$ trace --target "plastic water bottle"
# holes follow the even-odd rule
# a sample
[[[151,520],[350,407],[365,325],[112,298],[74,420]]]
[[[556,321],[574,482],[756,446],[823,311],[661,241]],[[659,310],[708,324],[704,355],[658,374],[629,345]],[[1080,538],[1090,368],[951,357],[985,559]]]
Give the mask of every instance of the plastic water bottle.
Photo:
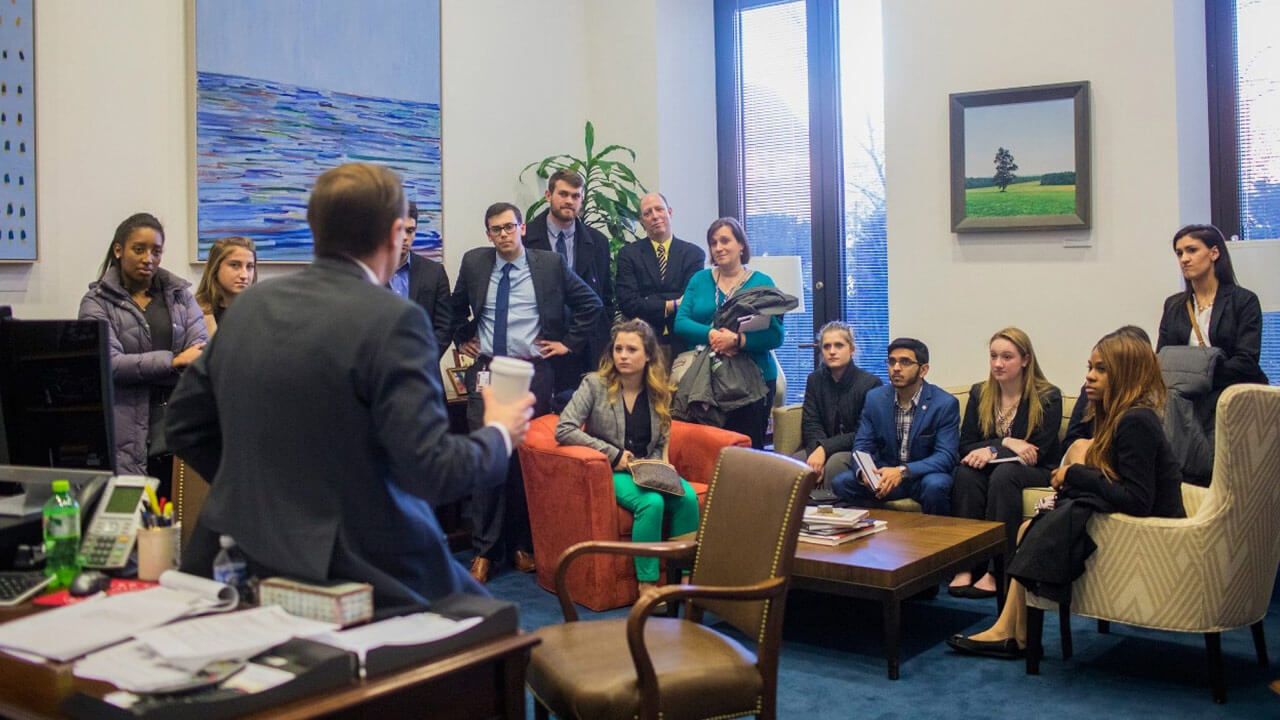
[[[215,557],[213,565],[213,580],[232,586],[239,592],[241,604],[252,604],[251,589],[248,573],[246,557],[236,544],[232,536],[224,534],[219,537],[220,550]]]
[[[79,551],[81,537],[79,504],[70,494],[69,480],[55,480],[52,484],[53,495],[43,506],[42,515],[43,535],[46,554],[45,573],[53,577],[51,588],[67,587],[81,570]]]

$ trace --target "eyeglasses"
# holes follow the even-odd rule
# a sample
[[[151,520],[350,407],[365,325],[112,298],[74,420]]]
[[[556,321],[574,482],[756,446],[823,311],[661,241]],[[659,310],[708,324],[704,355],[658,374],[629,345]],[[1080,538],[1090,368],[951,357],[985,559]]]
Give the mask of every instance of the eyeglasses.
[[[487,229],[489,235],[495,237],[500,237],[509,234],[514,233],[519,226],[517,223],[506,223],[508,224],[489,226]]]
[[[888,367],[892,367],[899,366],[903,368],[909,368],[918,364],[915,360],[904,358],[888,358],[887,363]]]

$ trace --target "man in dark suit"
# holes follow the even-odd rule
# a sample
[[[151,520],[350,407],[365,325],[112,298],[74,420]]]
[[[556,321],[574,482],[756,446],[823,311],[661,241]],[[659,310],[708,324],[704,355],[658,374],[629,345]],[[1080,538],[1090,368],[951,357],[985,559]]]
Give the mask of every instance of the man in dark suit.
[[[548,209],[527,223],[523,243],[526,248],[557,252],[574,273],[600,298],[603,307],[596,324],[588,335],[586,344],[581,351],[551,359],[555,375],[555,393],[571,392],[577,388],[581,375],[597,368],[600,355],[608,341],[610,326],[614,313],[614,291],[610,263],[609,240],[599,231],[585,224],[578,216],[582,206],[585,183],[581,175],[574,171],[559,169],[550,176],[545,194]]]
[[[418,227],[419,209],[414,201],[409,201],[402,246],[397,267],[389,282],[389,287],[397,294],[418,304],[425,310],[431,321],[440,356],[444,355],[452,340],[452,332],[449,300],[450,288],[446,272],[441,263],[412,253],[412,246]]]
[[[841,498],[854,503],[895,500],[910,497],[920,503],[925,514],[950,515],[952,474],[958,460],[959,430],[959,403],[953,395],[925,381],[929,359],[928,348],[921,341],[911,338],[897,338],[888,345],[888,364],[891,385],[874,388],[867,393],[853,446],[854,451],[868,452],[875,463],[879,486],[875,488],[855,470],[843,472],[832,480],[832,491]]]
[[[350,163],[321,174],[311,194],[306,215],[314,236],[316,260],[298,273],[253,286],[226,312],[214,342],[183,375],[170,400],[167,418],[168,445],[213,484],[191,541],[184,549],[183,570],[209,576],[220,533],[232,536],[248,557],[251,570],[259,576],[288,575],[311,581],[352,580],[372,583],[378,606],[428,602],[456,591],[484,592],[453,559],[431,506],[503,482],[510,454],[526,432],[534,398],[500,406],[487,391],[483,427],[467,436],[449,434],[441,384],[429,368],[439,355],[423,310],[384,289],[399,256],[406,208],[401,177],[384,167]]]
[[[461,352],[477,360],[467,371],[468,421],[474,427],[479,421],[481,408],[474,391],[477,385],[487,385],[489,363],[495,355],[524,359],[535,366],[531,388],[536,398],[535,417],[548,412],[555,382],[551,359],[582,352],[597,325],[602,303],[595,293],[572,271],[557,252],[525,248],[520,242],[525,230],[519,209],[509,203],[494,203],[485,212],[485,228],[493,247],[472,249],[463,256],[451,302],[456,327],[454,341]],[[487,582],[493,561],[501,558],[505,543],[516,569],[526,573],[535,569],[520,464],[513,457],[506,487],[473,493],[471,509],[472,541],[476,553],[470,572],[481,583]]]
[[[700,247],[673,236],[670,223],[672,211],[664,196],[656,192],[645,195],[640,201],[641,222],[648,238],[627,244],[619,252],[617,258],[617,295],[619,309],[624,317],[644,319],[656,330],[670,366],[671,359],[683,349],[682,344],[673,331],[675,314],[690,278],[705,265],[705,255]]]

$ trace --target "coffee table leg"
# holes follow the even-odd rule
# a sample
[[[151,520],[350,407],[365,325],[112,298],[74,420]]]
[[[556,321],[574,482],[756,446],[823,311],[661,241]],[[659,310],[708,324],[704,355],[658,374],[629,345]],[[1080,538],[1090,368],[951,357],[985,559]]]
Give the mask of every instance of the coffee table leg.
[[[884,641],[888,665],[888,679],[893,680],[899,680],[899,647],[900,625],[900,598],[892,597],[883,602]]]

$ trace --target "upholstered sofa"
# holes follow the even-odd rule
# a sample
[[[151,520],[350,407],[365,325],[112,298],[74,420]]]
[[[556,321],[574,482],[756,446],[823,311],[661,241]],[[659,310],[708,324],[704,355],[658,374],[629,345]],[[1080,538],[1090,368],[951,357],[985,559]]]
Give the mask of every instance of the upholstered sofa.
[[[790,455],[803,447],[801,427],[802,407],[799,403],[775,408],[773,412],[773,444],[775,452]],[[1023,491],[1024,517],[1031,517],[1034,513],[1034,507],[1041,497],[1049,493],[1047,489],[1031,488]],[[1071,410],[1074,406],[1078,396],[1063,396],[1063,415],[1059,436],[1060,440],[1065,435]],[[970,385],[943,388],[959,400],[961,418],[968,401]],[[885,507],[900,511],[921,512],[919,504],[909,498],[885,503]]]
[[[565,550],[577,543],[589,540],[631,540],[632,515],[616,505],[610,464],[602,453],[583,446],[562,446],[555,441],[554,430],[560,416],[548,415],[533,420],[519,455],[526,491],[539,586],[554,592],[556,561]],[[577,560],[567,573],[572,600],[597,612],[634,603],[638,594],[633,559],[614,555],[595,555]],[[701,506],[721,448],[730,446],[751,447],[747,436],[718,428],[673,421],[668,459],[697,492]]]

